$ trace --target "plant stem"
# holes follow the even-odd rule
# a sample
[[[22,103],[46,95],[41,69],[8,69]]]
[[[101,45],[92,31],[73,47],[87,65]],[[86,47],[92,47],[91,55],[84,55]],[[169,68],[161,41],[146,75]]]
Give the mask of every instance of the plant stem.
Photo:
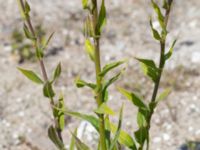
[[[151,101],[152,103],[156,101],[158,91],[160,83],[161,77],[162,77],[163,69],[165,65],[165,55],[166,39],[166,35],[160,42],[160,53],[159,68],[159,72],[157,80],[155,83],[152,96]],[[146,149],[149,150],[150,137],[149,130],[150,132],[151,122],[152,116],[154,112],[154,109],[152,109],[150,113],[149,119],[147,125],[148,123],[148,130],[147,145]],[[169,0],[169,7],[166,11],[165,14],[165,18],[164,22],[167,29],[167,27],[170,13],[171,9],[171,6],[173,2],[173,0]]]
[[[100,37],[95,37],[92,39],[94,39],[95,55],[95,61],[96,77],[96,81],[98,89],[96,97],[96,100],[98,107],[103,103],[102,94],[101,95],[102,85],[102,77],[99,76],[99,75],[101,72],[101,68],[100,51]],[[106,141],[105,128],[105,124],[104,115],[102,114],[103,115],[99,115],[99,126],[100,140],[101,150],[107,150]],[[92,0],[94,7],[93,12],[92,10],[93,22],[93,26],[95,29],[95,36],[96,36],[97,32],[96,31],[98,15],[98,9],[97,0]]]
[[[38,59],[42,73],[43,77],[45,82],[49,81],[48,77],[44,63],[43,58],[39,58],[41,59]],[[30,17],[27,17],[26,20],[25,20],[28,27],[34,37],[36,37],[36,34],[31,21]],[[56,128],[57,134],[60,140],[63,142],[62,133],[62,132],[57,126],[58,123],[56,118],[54,117],[55,126]],[[21,7],[24,12],[25,12],[25,8],[24,1],[22,0],[18,1],[20,2]],[[52,111],[52,113],[54,108],[53,107],[55,103],[54,104],[54,99],[52,98],[50,98],[50,102]],[[34,42],[34,46],[36,49],[37,45],[37,40],[35,40]]]

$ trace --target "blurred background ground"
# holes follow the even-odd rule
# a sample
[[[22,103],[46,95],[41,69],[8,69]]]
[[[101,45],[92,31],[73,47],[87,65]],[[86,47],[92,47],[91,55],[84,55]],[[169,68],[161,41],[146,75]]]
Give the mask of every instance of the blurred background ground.
[[[200,64],[200,1],[194,0],[175,0],[169,26],[170,33],[168,39],[167,46],[178,36],[178,42],[176,46],[174,54],[170,62],[166,64],[166,68],[162,81],[161,90],[168,87],[172,87],[173,91],[167,99],[159,105],[153,118],[151,132],[152,137],[151,150],[175,150],[182,144],[189,140],[199,141],[200,139],[200,80],[199,70]],[[23,24],[20,18],[16,1],[14,0],[0,0],[0,77],[0,149],[5,150],[55,150],[55,148],[51,143],[47,137],[47,131],[48,127],[51,122],[51,113],[48,100],[44,98],[41,91],[42,87],[33,84],[26,79],[17,71],[16,66],[22,66],[25,68],[31,68],[39,72],[38,64],[28,61],[18,64],[19,57],[12,53],[12,34],[15,29],[21,30]],[[41,24],[47,32],[47,35],[54,31],[55,35],[50,44],[45,62],[50,74],[60,60],[63,68],[62,76],[56,84],[56,89],[64,92],[66,105],[73,110],[86,113],[91,112],[95,107],[95,103],[89,90],[85,89],[77,89],[74,84],[74,80],[78,74],[84,79],[90,81],[94,81],[94,66],[89,60],[83,48],[84,42],[84,38],[82,32],[83,19],[85,14],[82,9],[80,0],[65,0],[61,1],[49,0],[31,0],[33,24]],[[108,22],[101,41],[102,57],[103,64],[113,61],[125,58],[129,58],[129,63],[127,71],[119,81],[114,85],[124,87],[130,90],[136,90],[141,91],[144,96],[148,100],[152,85],[150,81],[142,75],[138,62],[133,59],[135,56],[154,59],[158,62],[159,52],[158,44],[153,40],[151,34],[148,21],[149,17],[152,13],[152,9],[149,5],[149,0],[111,0],[106,2],[108,10]],[[113,85],[110,89],[110,106],[117,111],[120,107],[122,103],[125,103],[123,127],[131,133],[137,128],[135,119],[136,108],[121,96]],[[69,129],[72,130],[80,124],[80,121],[73,118],[67,121],[69,123],[64,132],[64,138],[67,145],[70,138]],[[113,121],[118,120],[114,116]]]

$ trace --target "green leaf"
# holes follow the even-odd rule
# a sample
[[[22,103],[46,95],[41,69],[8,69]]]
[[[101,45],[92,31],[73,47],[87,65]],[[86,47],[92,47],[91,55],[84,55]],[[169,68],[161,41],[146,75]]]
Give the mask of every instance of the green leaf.
[[[155,0],[151,0],[154,10],[156,13],[158,17],[158,22],[159,20],[160,25],[162,28],[162,29],[166,31],[166,26],[164,22],[164,16],[163,16],[161,11],[159,7],[154,1]]]
[[[29,5],[27,1],[25,1],[25,12],[28,14],[30,11],[31,10]]]
[[[116,81],[117,81],[117,80],[122,74],[124,70],[123,68],[123,70],[110,79],[103,85],[102,96],[103,100],[106,101],[106,98],[108,95],[107,96],[108,92],[107,91],[108,87]]]
[[[23,29],[26,37],[31,40],[36,40],[36,39],[29,30],[27,26],[26,27],[25,23]]]
[[[156,100],[156,102],[159,102],[163,100],[170,94],[171,90],[169,87],[168,89],[164,90],[159,96]]]
[[[64,116],[65,107],[63,95],[61,94],[59,98],[59,103],[58,108],[59,106],[58,117],[58,121],[59,129],[63,130],[65,126],[65,114]]]
[[[51,40],[54,35],[54,33],[55,32],[51,33],[49,37],[46,42],[45,42],[43,46],[43,50],[45,50]]]
[[[75,143],[77,150],[90,150],[90,148],[80,140],[77,136],[72,133],[73,136],[75,140]]]
[[[20,68],[17,69],[23,74],[30,80],[38,84],[43,84],[43,82],[33,71],[27,70]]]
[[[85,42],[85,48],[87,53],[92,61],[96,60],[95,59],[95,49],[90,40],[88,39],[86,39]]]
[[[139,111],[138,110],[137,118],[137,122],[139,127],[146,127],[147,126],[147,122],[145,116]]]
[[[36,47],[36,56],[40,61],[41,57],[42,59],[44,55],[43,53],[43,50],[37,46]]]
[[[151,78],[154,83],[157,81],[159,73],[159,70],[156,66],[153,60],[151,60],[145,59],[135,58],[141,63],[144,74]]]
[[[104,66],[100,74],[98,75],[102,77],[103,77],[111,70],[121,65],[127,61],[125,59],[124,61],[120,61],[111,63]]]
[[[110,145],[109,150],[115,150],[115,146],[117,145],[117,142],[119,138],[122,124],[123,112],[123,105],[120,110],[119,118],[117,130],[115,134],[114,138],[111,143],[111,147]]]
[[[174,47],[177,41],[177,39],[175,40],[174,41],[171,46],[170,49],[166,55],[165,53],[165,61],[171,58],[172,55],[174,50]]]
[[[135,94],[128,91],[122,88],[118,88],[118,89],[121,93],[122,94],[136,106],[139,108],[144,109],[148,108],[147,107],[143,102],[140,97]]]
[[[69,150],[75,150],[75,140],[74,136],[72,136],[70,144],[70,146]],[[77,130],[76,128],[73,134],[76,136],[77,136]]]
[[[43,91],[44,96],[49,98],[53,98],[55,95],[54,91],[52,87],[52,84],[51,83],[47,81],[44,86]]]
[[[94,32],[94,28],[92,20],[90,16],[89,15],[86,19],[86,20],[84,24],[83,31],[84,35],[86,38],[90,37],[94,37],[95,36]]]
[[[152,20],[150,18],[150,25],[153,35],[153,36],[156,40],[161,41],[161,37],[158,31],[153,27]]]
[[[66,109],[64,113],[71,116],[84,120],[89,122],[89,124],[90,122],[92,126],[98,131],[99,131],[99,121],[97,117],[96,119],[96,117],[92,115],[88,115],[80,113],[67,110]]]
[[[96,34],[100,35],[102,31],[104,26],[105,26],[106,22],[106,13],[105,0],[102,0],[101,6],[100,10],[99,15],[97,26],[97,29],[98,33]]]
[[[75,81],[77,87],[80,88],[81,88],[86,86],[94,90],[96,88],[96,84],[90,83],[88,83],[80,79],[80,77],[77,77]]]
[[[48,130],[48,135],[52,142],[56,145],[59,150],[65,150],[64,144],[62,142],[59,138],[56,132],[56,129],[52,126],[50,126]]]
[[[128,133],[123,130],[121,130],[120,133],[118,140],[119,143],[131,149],[132,150],[137,150],[135,143],[133,139]],[[108,125],[109,123],[111,132],[115,134],[117,130],[117,126],[116,126],[112,123],[111,122],[107,122]],[[108,121],[107,119],[106,121]]]
[[[134,133],[136,141],[139,143],[141,148],[143,147],[145,141],[148,137],[147,134],[148,136],[148,131],[146,127],[140,127],[142,128],[138,128],[140,129],[135,132]]]
[[[88,7],[88,0],[82,0],[82,3],[83,9],[87,9]]]
[[[115,115],[115,113],[110,107],[105,104],[107,103],[102,103],[99,108],[98,107],[95,111],[95,113],[99,114],[110,115]]]
[[[59,63],[56,68],[54,72],[53,80],[55,81],[58,77],[59,78],[60,75],[62,70],[61,67],[61,63]]]

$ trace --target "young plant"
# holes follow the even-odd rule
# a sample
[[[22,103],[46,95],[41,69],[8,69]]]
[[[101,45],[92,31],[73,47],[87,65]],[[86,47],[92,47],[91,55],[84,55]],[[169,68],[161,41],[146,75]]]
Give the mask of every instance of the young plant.
[[[89,83],[83,80],[78,77],[76,81],[77,88],[88,87],[93,91],[95,100],[98,107],[93,111],[97,116],[82,114],[77,112],[73,112],[68,110],[65,112],[68,114],[85,120],[91,123],[99,133],[99,138],[98,150],[116,150],[120,148],[120,144],[125,145],[129,147],[134,147],[135,145],[132,138],[126,132],[121,130],[123,105],[120,111],[119,120],[117,126],[112,123],[109,119],[110,115],[114,115],[115,114],[111,108],[107,104],[108,100],[108,90],[109,86],[115,82],[121,75],[124,69],[123,69],[111,78],[106,81],[105,77],[111,70],[121,65],[127,61],[123,61],[113,62],[106,65],[102,68],[101,65],[100,52],[100,41],[102,33],[103,28],[106,23],[106,9],[104,0],[100,1],[101,5],[99,8],[98,5],[97,0],[82,0],[83,7],[88,13],[84,25],[85,45],[86,51],[95,67],[96,77],[96,83]],[[76,141],[75,142],[77,149],[83,150],[87,150],[90,148],[82,142],[76,136],[76,134],[73,134],[72,141]]]
[[[56,102],[55,99],[56,94],[53,89],[53,84],[59,77],[61,73],[61,64],[59,63],[56,68],[53,74],[51,79],[49,79],[46,70],[43,59],[44,57],[44,51],[47,47],[49,42],[52,38],[53,34],[50,35],[48,39],[44,42],[42,42],[41,36],[42,32],[36,33],[36,29],[34,28],[31,21],[30,12],[31,10],[29,5],[27,1],[25,0],[17,0],[23,20],[24,20],[24,31],[26,38],[30,40],[32,43],[35,50],[36,57],[40,65],[40,68],[42,72],[43,78],[42,80],[35,72],[34,72],[30,70],[19,68],[18,68],[20,72],[26,76],[29,79],[35,83],[42,85],[43,85],[43,95],[49,99],[54,119],[54,124],[49,127],[48,132],[49,137],[53,143],[57,146],[57,148],[61,150],[65,150],[65,148],[62,137],[62,131],[64,128],[65,124],[64,113],[63,114],[64,108],[64,100],[62,94],[60,94],[60,96]]]
[[[35,52],[31,42],[30,41],[26,41],[23,32],[19,32],[21,31],[17,29],[14,29],[11,36],[12,40],[12,54],[19,56],[18,63],[22,63],[27,60],[28,61],[35,61]],[[41,43],[45,41],[44,40],[46,34],[41,25],[37,25],[35,29],[35,31],[37,35],[38,39]]]
[[[165,12],[164,16],[161,10],[161,9],[157,3],[153,0],[151,0],[152,5],[156,14],[157,14],[157,20],[159,23],[161,28],[161,32],[159,34],[159,31],[154,28],[151,18],[150,21],[150,25],[154,39],[160,43],[160,59],[159,66],[157,66],[155,62],[153,60],[147,59],[136,58],[141,64],[144,72],[153,82],[154,86],[153,93],[150,102],[147,104],[145,104],[142,98],[135,93],[134,92],[130,92],[126,90],[121,88],[119,89],[123,95],[129,99],[138,109],[137,119],[137,123],[139,128],[138,130],[134,132],[135,140],[137,141],[138,145],[138,150],[143,150],[145,147],[145,142],[146,144],[146,149],[149,150],[150,136],[149,132],[150,130],[151,124],[151,120],[155,109],[160,101],[164,99],[170,92],[170,91],[171,90],[167,89],[162,93],[158,96],[157,97],[161,78],[163,71],[165,65],[167,61],[171,56],[176,42],[176,40],[173,42],[171,47],[168,52],[167,50],[166,52],[166,38],[168,33],[167,28],[169,16],[170,16],[171,8],[173,1],[174,0],[163,0],[163,8]]]

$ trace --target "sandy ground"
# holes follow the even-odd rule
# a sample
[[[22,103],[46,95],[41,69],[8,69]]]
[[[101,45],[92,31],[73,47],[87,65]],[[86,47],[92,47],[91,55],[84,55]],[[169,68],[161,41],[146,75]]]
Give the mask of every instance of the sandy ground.
[[[200,80],[200,73],[199,69],[200,65],[200,9],[200,1],[194,0],[176,0],[170,21],[169,27],[170,33],[168,39],[167,45],[169,45],[173,39],[178,37],[178,40],[173,57],[167,65],[162,79],[161,90],[168,87],[172,87],[173,91],[167,99],[159,105],[153,118],[151,132],[151,150],[175,150],[187,140],[200,140],[200,94],[199,90]],[[11,40],[10,36],[15,27],[22,28],[22,23],[15,0],[0,0],[0,71],[0,98],[0,150],[56,150],[47,137],[47,130],[52,120],[48,99],[44,98],[41,91],[42,87],[33,84],[23,77],[15,68],[19,65],[11,54]],[[91,93],[88,89],[77,89],[74,84],[74,80],[78,74],[84,79],[88,81],[94,81],[94,67],[86,55],[83,48],[84,36],[81,34],[84,15],[81,6],[81,0],[61,1],[49,0],[44,1],[38,0],[31,0],[33,22],[42,23],[49,35],[53,30],[56,33],[49,48],[50,49],[60,48],[58,55],[45,57],[45,63],[48,69],[49,76],[60,60],[63,67],[62,77],[56,82],[56,90],[64,92],[66,105],[73,110],[86,113],[91,113],[95,106]],[[135,56],[158,60],[159,53],[158,44],[152,38],[148,22],[149,16],[153,13],[146,0],[113,0],[107,2],[108,10],[108,22],[101,42],[102,56],[102,60],[103,64],[113,61],[125,58],[129,58],[129,63],[127,71],[119,81],[115,85],[127,88],[131,90],[136,89],[142,92],[143,96],[148,100],[151,93],[152,84],[148,79],[143,77],[138,62],[132,58]],[[114,110],[118,111],[122,103],[125,103],[125,107],[123,127],[131,133],[137,128],[136,123],[136,108],[122,97],[113,85],[110,89],[110,100],[109,104]],[[72,118],[68,122],[64,134],[65,143],[68,144],[70,139],[69,132],[79,125],[80,121]],[[24,62],[21,66],[33,69],[39,73],[38,63]],[[112,120],[117,121],[116,116]]]

